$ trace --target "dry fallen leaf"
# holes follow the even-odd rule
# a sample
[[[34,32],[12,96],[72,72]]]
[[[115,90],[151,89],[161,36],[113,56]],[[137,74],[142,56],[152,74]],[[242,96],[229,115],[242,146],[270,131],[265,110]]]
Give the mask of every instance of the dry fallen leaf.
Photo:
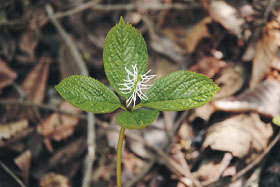
[[[29,172],[31,161],[31,151],[29,150],[27,150],[24,152],[15,159],[14,161],[18,167],[19,167],[21,171],[21,175],[23,178],[25,184],[27,185],[28,183]]]
[[[45,119],[41,121],[37,128],[37,132],[45,137],[45,142],[49,150],[52,151],[52,149],[49,141],[52,139],[58,141],[65,139],[71,135],[74,131],[74,129],[77,124],[80,118],[69,115],[64,114],[60,114],[57,112],[55,112]],[[61,110],[64,110],[71,113],[78,113],[80,110],[73,106],[67,102],[63,102],[60,107]]]
[[[272,117],[275,116],[280,113],[280,84],[278,81],[272,80],[267,80],[255,88],[251,90],[247,90],[238,96],[226,98],[219,100],[213,102],[214,106],[219,110],[227,111],[231,112],[254,111],[255,111],[266,116]]]
[[[35,59],[34,52],[38,42],[40,35],[39,37],[39,32],[34,31],[36,30],[31,30],[30,28],[30,30],[26,32],[22,35],[20,40],[18,44],[19,44],[19,48],[23,53],[23,55],[19,55],[17,56],[17,60],[21,62],[33,62]]]
[[[22,88],[27,98],[31,101],[35,103],[41,103],[43,100],[45,96],[46,82],[48,77],[49,67],[50,62],[51,62],[49,57],[42,57],[39,61],[39,62],[28,74],[22,85]]]
[[[61,46],[59,52],[59,63],[60,69],[61,79],[63,79],[69,76],[77,74],[81,74],[80,70],[75,59],[74,59],[70,49],[65,44]]]
[[[149,34],[151,38],[151,42],[150,45],[152,49],[158,53],[168,57],[169,58],[176,63],[181,64],[185,62],[186,61],[186,57],[184,56],[185,52],[184,51],[177,43],[166,36],[159,36],[155,31],[153,22],[146,16],[143,16],[142,19],[145,24],[148,28]]]
[[[195,178],[201,181],[211,181],[217,179],[217,175],[219,172],[221,165],[220,163],[222,159],[222,155],[218,154],[217,154],[211,158],[204,158],[203,161],[200,166],[198,170],[192,173]]]
[[[16,72],[15,72],[7,66],[5,62],[1,59],[0,60],[0,91],[1,93],[1,89],[8,85],[12,83],[12,81],[16,79],[17,75]]]
[[[51,172],[46,174],[41,178],[40,183],[40,187],[69,187],[71,186],[70,183],[69,179],[65,176],[57,173]]]
[[[84,154],[83,153],[87,147],[87,146],[86,142],[84,138],[79,138],[65,146],[59,150],[54,153],[51,157],[48,162],[48,166],[51,168],[52,168],[60,164],[66,164],[75,158],[76,158],[82,154]]]
[[[168,74],[178,70],[180,68],[178,64],[173,63],[169,60],[168,59],[163,57],[159,55],[155,55],[155,57],[152,64],[151,65],[152,67],[148,69],[152,69],[153,71],[157,76],[157,78]],[[169,68],[166,68],[167,67]]]
[[[244,84],[246,79],[245,70],[244,66],[243,66],[239,64],[227,64],[227,66],[226,68],[222,70],[220,77],[219,76],[215,82],[215,83],[219,85],[220,89],[214,96],[214,100],[230,96],[234,94],[241,89]]]
[[[186,59],[184,56],[184,50],[172,40],[167,37],[163,36],[154,35],[152,38],[151,44],[151,48],[158,53],[166,56],[173,60],[175,63],[180,64],[184,63]]]
[[[244,20],[237,17],[237,13],[236,9],[228,4],[224,1],[211,1],[209,8],[209,14],[211,18],[215,21],[219,23],[226,29],[230,32],[238,36],[239,38],[241,35],[241,30],[242,32],[241,25],[243,24]]]
[[[275,19],[267,23],[263,30],[262,36],[260,40],[257,43],[255,53],[253,60],[252,74],[250,82],[250,88],[252,88],[256,87],[269,71],[272,63],[275,57],[277,52],[280,45],[280,8],[277,13],[278,13],[279,20]]]
[[[270,138],[273,134],[273,130],[271,124],[266,124],[260,120],[258,114],[241,114],[227,119],[221,122],[216,123],[207,130],[206,137],[203,144],[203,150],[209,146],[212,150],[217,150],[226,152],[230,152],[232,155],[241,159],[246,157],[246,161],[248,162],[255,158],[256,154],[260,153],[266,148]]]
[[[42,56],[37,65],[30,71],[22,84],[22,90],[24,91],[26,99],[32,102],[37,103],[42,103],[45,97],[45,93],[47,80],[49,71],[50,58],[48,57]],[[27,117],[29,120],[36,121],[36,119],[40,119],[40,115],[37,108],[27,107],[22,107],[19,115],[22,116]],[[18,112],[18,108],[13,111],[14,113]]]
[[[226,62],[217,59],[213,57],[204,57],[200,59],[199,59],[197,63],[196,63],[187,70],[193,71],[198,73],[203,74],[211,78],[213,78],[220,70],[226,66]]]
[[[184,41],[187,53],[189,54],[193,53],[198,43],[201,39],[210,37],[210,34],[209,34],[207,25],[211,23],[212,21],[213,20],[209,17],[206,17],[192,28],[190,32],[187,36],[185,40]]]
[[[28,125],[28,121],[25,119],[19,121],[6,124],[0,125],[0,142],[2,145],[3,141],[4,140],[8,140],[14,136],[18,133],[26,129],[27,129]]]
[[[192,121],[196,118],[200,118],[204,120],[204,121],[208,121],[210,117],[216,110],[213,106],[212,103],[206,103],[206,104],[197,108],[193,109],[193,113],[190,117],[189,120]]]

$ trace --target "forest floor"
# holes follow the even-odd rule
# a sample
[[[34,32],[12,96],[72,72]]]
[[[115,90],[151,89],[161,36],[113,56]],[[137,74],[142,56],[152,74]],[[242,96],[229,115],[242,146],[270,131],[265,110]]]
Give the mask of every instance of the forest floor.
[[[104,70],[103,55],[104,40],[108,32],[119,20],[121,16],[141,32],[147,44],[149,57],[149,68],[158,78],[180,69],[201,73],[213,79],[220,89],[211,102],[192,110],[177,112],[161,112],[159,118],[144,130],[126,130],[122,169],[122,182],[125,187],[173,187],[196,186],[269,187],[280,186],[280,174],[279,127],[271,122],[280,112],[280,2],[276,0],[199,0],[135,0],[112,1],[108,0],[60,0],[10,0],[0,2],[0,187],[38,187],[59,187],[116,186],[115,160],[119,128],[115,121],[115,116],[122,110],[117,110],[111,113],[95,115],[83,112],[64,101],[53,87],[64,78],[74,74],[83,74],[79,64],[83,62],[89,75],[109,86]]]

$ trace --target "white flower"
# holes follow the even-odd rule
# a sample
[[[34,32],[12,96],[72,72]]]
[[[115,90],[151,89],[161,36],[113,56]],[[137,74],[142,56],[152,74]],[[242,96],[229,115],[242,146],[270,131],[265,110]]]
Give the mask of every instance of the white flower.
[[[133,100],[133,107],[134,107],[136,102],[137,96],[142,100],[142,99],[147,100],[148,98],[142,91],[142,89],[147,89],[152,85],[144,84],[146,83],[150,80],[154,78],[157,75],[148,75],[148,72],[149,74],[151,70],[150,70],[146,73],[142,75],[138,75],[138,72],[137,65],[132,65],[133,72],[129,71],[125,66],[125,69],[127,73],[127,78],[123,80],[125,82],[121,84],[118,84],[124,87],[122,88],[120,88],[122,94],[128,94],[132,92],[133,92],[126,102],[127,106],[129,106],[132,102]]]

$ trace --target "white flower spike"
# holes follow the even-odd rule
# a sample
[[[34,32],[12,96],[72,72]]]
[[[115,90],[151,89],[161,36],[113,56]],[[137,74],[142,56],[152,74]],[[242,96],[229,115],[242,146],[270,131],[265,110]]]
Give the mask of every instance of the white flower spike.
[[[138,75],[138,72],[137,65],[132,65],[133,72],[129,71],[125,66],[125,69],[127,73],[127,77],[128,78],[124,79],[124,83],[118,85],[124,86],[122,87],[124,88],[120,88],[122,94],[128,94],[132,92],[133,92],[126,102],[127,106],[129,106],[132,102],[133,100],[133,106],[134,108],[137,99],[137,95],[142,101],[142,99],[147,100],[148,98],[142,91],[142,89],[148,89],[151,85],[145,84],[149,81],[155,77],[157,76],[155,75],[147,75],[149,74],[151,70],[150,70],[146,73],[142,75]]]

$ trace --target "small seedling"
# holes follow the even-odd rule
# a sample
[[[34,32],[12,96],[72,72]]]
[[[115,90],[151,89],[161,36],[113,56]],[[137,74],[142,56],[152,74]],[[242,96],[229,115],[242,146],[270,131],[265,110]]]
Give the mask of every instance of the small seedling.
[[[275,125],[280,126],[280,113],[279,115],[275,116],[272,121]]]
[[[97,113],[107,113],[112,112],[119,108],[124,109],[116,117],[116,121],[121,127],[117,149],[117,186],[121,187],[121,155],[123,140],[125,129],[142,129],[151,124],[158,116],[160,111],[179,111],[191,109],[202,105],[210,101],[213,95],[220,89],[212,80],[205,76],[193,72],[181,70],[172,73],[157,79],[150,85],[147,83],[156,76],[149,74],[151,70],[147,71],[148,60],[148,56],[146,44],[142,36],[132,25],[125,23],[121,16],[119,23],[110,30],[106,37],[103,56],[105,72],[109,82],[116,92],[119,95],[125,99],[125,104],[122,104],[119,98],[107,87],[99,81],[88,76],[76,75],[71,76],[61,81],[55,88],[64,99],[76,107],[88,112]],[[146,90],[145,94],[142,90]]]

